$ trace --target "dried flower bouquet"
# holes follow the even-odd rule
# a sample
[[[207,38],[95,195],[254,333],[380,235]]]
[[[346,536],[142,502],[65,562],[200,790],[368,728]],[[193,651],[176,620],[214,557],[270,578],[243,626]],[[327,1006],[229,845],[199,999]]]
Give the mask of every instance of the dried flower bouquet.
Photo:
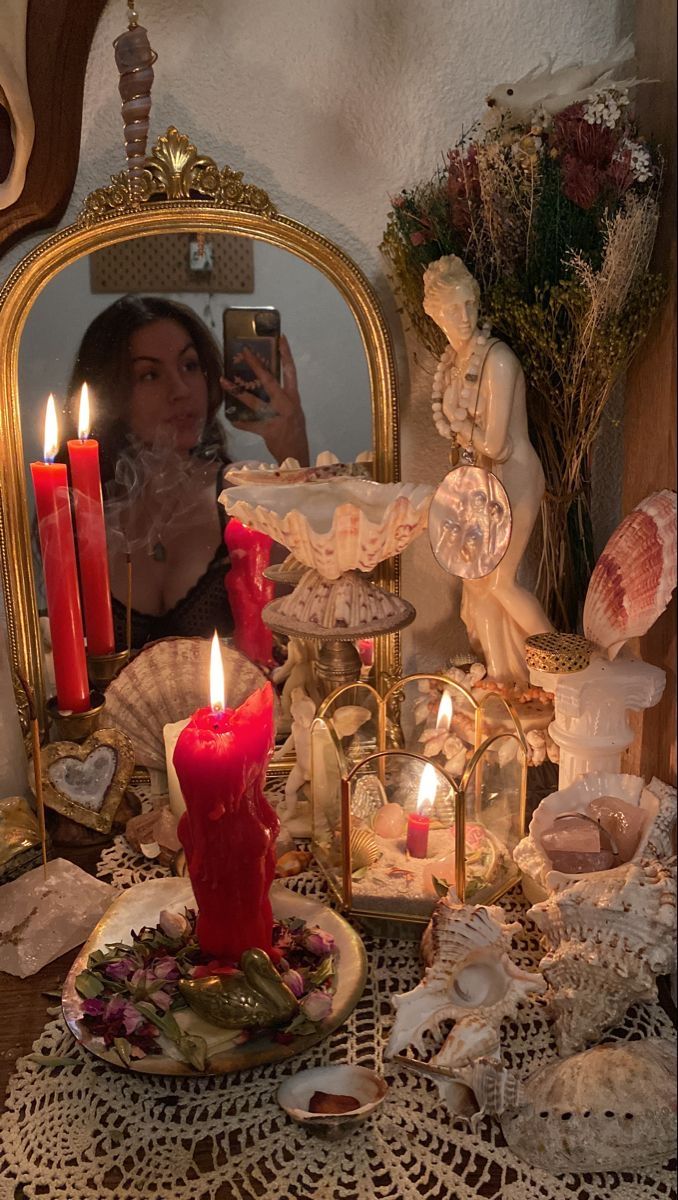
[[[491,109],[484,124],[462,138],[433,177],[395,196],[382,243],[406,313],[423,344],[438,357],[444,348],[444,335],[422,311],[423,271],[429,263],[446,254],[459,254],[481,285],[483,309],[497,333],[513,347],[525,370],[531,433],[546,472],[547,492],[542,511],[542,541],[538,593],[554,624],[564,630],[575,629],[593,562],[589,485],[590,454],[609,395],[646,334],[663,292],[662,279],[648,270],[657,224],[661,164],[659,156],[638,136],[630,117],[628,93],[614,89],[593,93],[587,102],[571,104],[553,117],[537,110],[529,121],[513,121],[510,112]]]

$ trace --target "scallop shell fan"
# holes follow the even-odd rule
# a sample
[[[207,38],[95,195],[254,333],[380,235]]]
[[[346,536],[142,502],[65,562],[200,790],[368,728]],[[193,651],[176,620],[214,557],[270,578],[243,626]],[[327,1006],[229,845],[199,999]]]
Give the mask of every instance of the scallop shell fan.
[[[269,609],[271,618],[283,618],[311,631],[314,627],[325,630],[348,629],[399,622],[405,615],[409,607],[406,603],[390,593],[368,582],[355,573],[349,573],[336,580],[325,579],[308,569],[292,593],[267,605],[262,615],[266,622]]]
[[[583,616],[584,635],[606,653],[613,660],[626,641],[645,634],[668,605],[676,583],[676,492],[665,490],[651,494],[626,516],[609,540],[594,569],[587,592]]]
[[[120,673],[107,688],[103,724],[114,726],[128,735],[133,743],[137,764],[164,771],[166,765],[163,732],[164,725],[182,720],[209,702],[210,639],[190,638],[170,638],[146,646]],[[240,653],[222,642],[221,647],[225,681],[225,706],[235,708],[267,681],[265,675]]]

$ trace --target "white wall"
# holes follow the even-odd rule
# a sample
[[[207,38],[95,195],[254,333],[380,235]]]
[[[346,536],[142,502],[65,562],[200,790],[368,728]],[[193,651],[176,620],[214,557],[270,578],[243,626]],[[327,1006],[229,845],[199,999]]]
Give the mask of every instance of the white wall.
[[[632,28],[632,0],[190,0],[140,0],[140,13],[158,55],[151,129],[156,136],[171,123],[190,135],[202,152],[244,171],[247,178],[266,188],[279,209],[328,236],[357,261],[380,292],[396,340],[400,377],[404,478],[437,483],[446,470],[446,449],[430,421],[430,364],[405,352],[405,343],[378,249],[391,194],[429,174],[442,154],[480,114],[486,92],[498,82],[520,76],[549,51],[562,63],[576,57],[593,62]],[[81,161],[73,198],[63,224],[73,219],[85,194],[124,166],[119,102],[111,42],[124,26],[123,0],[114,0],[104,12],[94,38],[85,87]],[[463,631],[452,615],[454,584],[439,572],[423,537],[403,557],[403,592],[418,608],[417,622],[403,637],[406,664],[434,665],[463,643]],[[30,239],[0,263],[2,277],[37,239]]]

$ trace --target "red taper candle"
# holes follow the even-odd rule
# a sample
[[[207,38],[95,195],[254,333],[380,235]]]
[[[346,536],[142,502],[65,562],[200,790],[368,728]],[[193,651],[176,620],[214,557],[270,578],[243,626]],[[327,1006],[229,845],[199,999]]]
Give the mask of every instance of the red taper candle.
[[[45,462],[30,464],[35,497],[54,665],[58,708],[63,711],[83,712],[90,708],[90,700],[76,564],[74,540],[66,465],[52,462],[58,443],[57,423],[53,397],[49,396],[45,425]]]
[[[267,535],[248,528],[232,517],[226,525],[224,539],[229,552],[231,565],[225,579],[225,585],[234,620],[234,643],[237,649],[253,662],[266,666],[273,665],[272,651],[273,641],[271,630],[263,623],[261,614],[265,605],[274,598],[274,583],[264,577],[263,571],[269,564],[273,540]]]
[[[275,869],[274,843],[279,831],[279,820],[264,796],[263,787],[268,763],[274,744],[273,689],[269,682],[236,709],[221,709],[212,697],[212,706],[196,711],[178,739],[172,758],[187,809],[178,824],[178,835],[185,850],[188,871],[199,910],[196,931],[202,953],[225,964],[238,964],[245,950],[256,947],[271,954],[273,918],[269,892]],[[214,636],[220,663],[219,645]]]
[[[90,655],[104,655],[112,653],[115,648],[106,535],[99,463],[99,442],[89,437],[89,408],[87,385],[83,384],[80,401],[79,422],[79,438],[67,442],[76,522],[77,544],[87,649]]]

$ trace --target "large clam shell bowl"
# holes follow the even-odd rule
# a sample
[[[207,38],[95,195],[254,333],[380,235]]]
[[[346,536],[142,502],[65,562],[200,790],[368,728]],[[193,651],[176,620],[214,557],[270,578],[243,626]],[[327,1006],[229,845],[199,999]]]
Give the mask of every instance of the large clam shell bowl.
[[[383,560],[401,552],[426,526],[432,490],[429,486],[408,483],[382,484],[363,479],[341,478],[330,482],[305,485],[240,486],[225,489],[219,497],[228,514],[287,547],[301,563],[316,570],[324,578],[332,580],[351,570],[370,572]]]

